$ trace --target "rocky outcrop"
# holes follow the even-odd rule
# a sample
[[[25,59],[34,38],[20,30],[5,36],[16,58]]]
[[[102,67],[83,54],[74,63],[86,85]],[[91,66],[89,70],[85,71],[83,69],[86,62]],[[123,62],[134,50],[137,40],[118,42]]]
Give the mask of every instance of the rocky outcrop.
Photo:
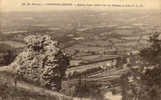
[[[39,36],[32,35],[25,38],[26,46],[23,51],[23,52],[18,55],[15,60],[11,65],[17,73],[18,77],[21,77],[27,80],[34,81],[32,82],[40,83],[41,85],[51,89],[57,91],[61,89],[61,81],[65,74],[66,69],[69,64],[69,57],[59,48],[59,44],[58,42],[53,40],[50,36],[46,35],[42,36],[38,35]]]

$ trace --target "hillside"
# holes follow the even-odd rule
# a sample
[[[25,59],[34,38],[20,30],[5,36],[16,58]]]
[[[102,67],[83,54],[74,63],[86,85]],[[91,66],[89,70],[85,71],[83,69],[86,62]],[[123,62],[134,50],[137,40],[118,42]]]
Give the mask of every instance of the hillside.
[[[39,100],[72,100],[72,97],[69,97],[64,95],[57,92],[54,92],[50,90],[48,90],[44,88],[42,88],[38,86],[33,85],[30,83],[25,82],[25,81],[15,80],[13,76],[14,76],[14,73],[10,72],[7,68],[6,70],[6,65],[5,67],[1,67],[0,70],[0,98],[2,98],[4,100],[32,100],[30,99]],[[16,81],[16,85],[15,82]]]

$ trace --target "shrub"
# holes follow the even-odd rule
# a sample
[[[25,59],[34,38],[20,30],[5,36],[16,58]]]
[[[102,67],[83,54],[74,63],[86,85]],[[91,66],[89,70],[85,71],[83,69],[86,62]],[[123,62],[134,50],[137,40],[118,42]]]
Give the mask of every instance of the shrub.
[[[16,58],[17,54],[16,48],[12,47],[9,45],[2,43],[0,45],[0,66],[4,66],[8,65]]]
[[[50,89],[55,90],[57,91],[61,89],[61,81],[65,74],[66,69],[69,64],[69,57],[59,48],[59,44],[58,42],[51,39],[50,36],[46,35],[42,36],[38,35],[32,35],[25,38],[26,46],[23,51],[23,52],[18,55],[16,59],[11,65],[12,66],[16,68],[17,74],[19,78],[21,78],[20,77],[25,79],[36,83],[40,83],[40,85]]]

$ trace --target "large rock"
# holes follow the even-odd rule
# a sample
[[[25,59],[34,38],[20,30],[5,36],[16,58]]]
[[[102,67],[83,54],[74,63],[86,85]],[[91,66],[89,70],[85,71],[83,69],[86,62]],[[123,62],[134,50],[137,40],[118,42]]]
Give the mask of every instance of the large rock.
[[[43,86],[44,86],[53,90],[60,90],[61,88],[61,81],[69,64],[69,57],[59,48],[59,44],[57,41],[53,41],[48,35],[40,36],[41,35],[35,36],[36,35],[32,35],[25,38],[26,46],[23,52],[19,54],[15,60],[11,65],[13,67],[14,67],[17,73],[17,75],[27,80],[33,81],[34,82],[39,83]]]

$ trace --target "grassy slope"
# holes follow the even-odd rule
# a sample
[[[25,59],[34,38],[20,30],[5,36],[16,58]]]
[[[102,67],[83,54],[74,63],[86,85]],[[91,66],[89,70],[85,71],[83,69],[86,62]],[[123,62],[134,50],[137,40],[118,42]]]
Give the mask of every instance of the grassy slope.
[[[72,100],[72,98],[64,95],[57,92],[55,92],[36,86],[35,86],[31,84],[21,81],[17,81],[17,83],[15,86],[14,74],[10,74],[13,72],[9,71],[9,73],[7,67],[6,68],[2,67],[0,69],[0,99],[2,98],[4,100]]]

